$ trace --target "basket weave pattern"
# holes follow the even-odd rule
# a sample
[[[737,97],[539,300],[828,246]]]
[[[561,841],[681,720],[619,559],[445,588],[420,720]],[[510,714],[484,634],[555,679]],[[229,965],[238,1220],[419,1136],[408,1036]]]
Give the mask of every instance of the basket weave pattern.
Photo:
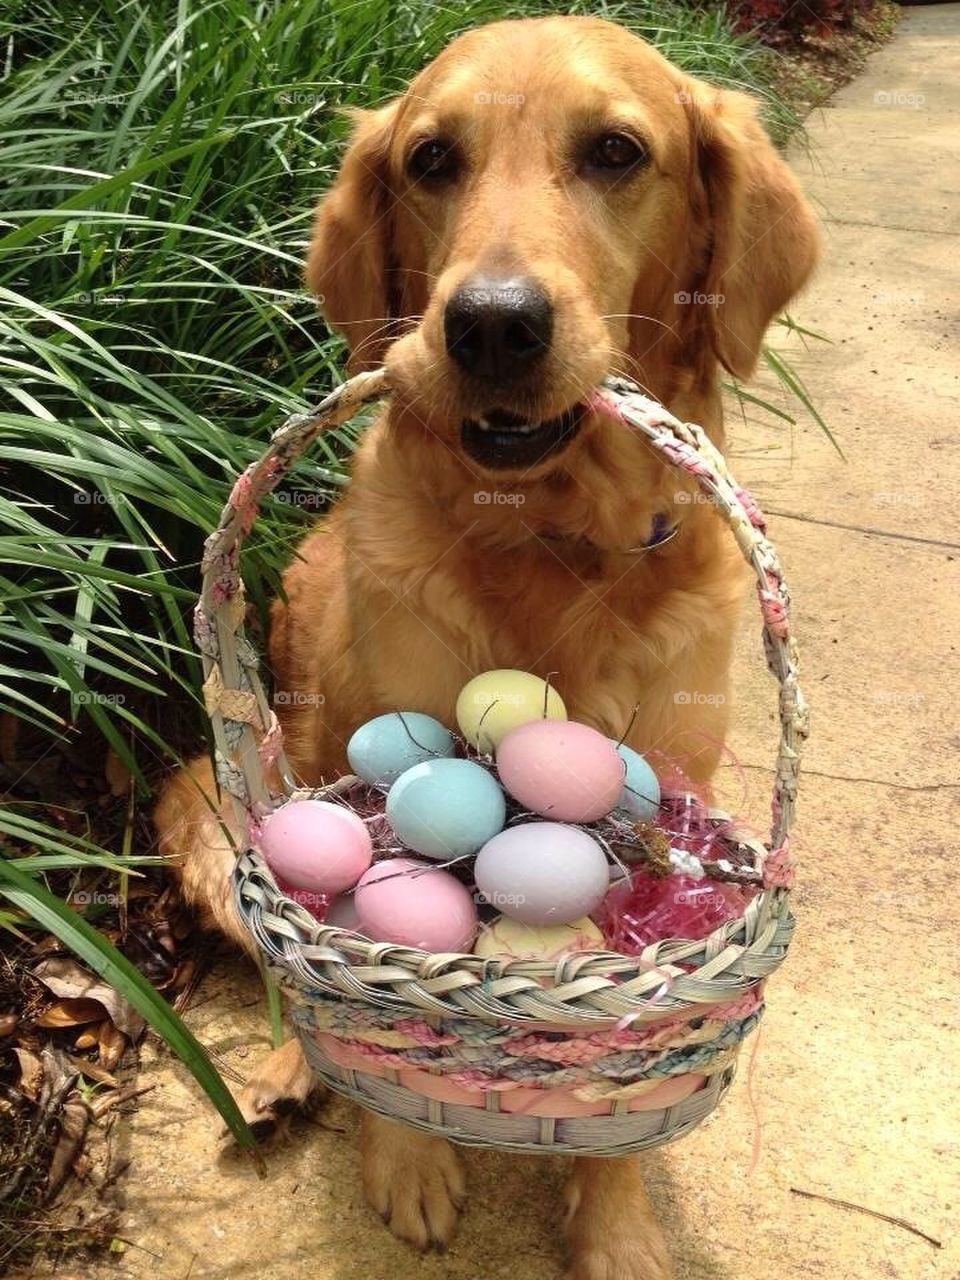
[[[681,423],[625,380],[609,379],[593,393],[591,407],[646,439],[666,460],[694,478],[725,520],[757,580],[767,664],[778,683],[780,728],[769,843],[753,842],[764,889],[733,919],[700,941],[662,940],[632,958],[609,952],[575,952],[553,963],[440,954],[374,941],[320,922],[278,889],[256,846],[256,823],[286,798],[316,795],[347,801],[360,780],[348,777],[321,791],[298,791],[283,751],[282,734],[258,675],[258,658],[243,631],[244,601],[238,549],[255,518],[257,507],[320,432],[341,423],[389,391],[383,370],[359,375],[336,389],[310,414],[293,416],[276,432],[266,453],[241,475],[206,546],[194,634],[205,664],[204,698],[215,736],[217,780],[236,805],[241,829],[249,832],[233,873],[237,907],[264,960],[291,1001],[292,1015],[312,1068],[331,1086],[374,1110],[461,1142],[524,1150],[616,1155],[675,1139],[702,1121],[730,1085],[739,1044],[761,1017],[764,981],[783,961],[794,927],[788,903],[792,871],[788,847],[806,720],[783,575],[756,502],[732,479],[723,458],[697,426]],[[271,794],[267,777],[280,776],[283,794]]]

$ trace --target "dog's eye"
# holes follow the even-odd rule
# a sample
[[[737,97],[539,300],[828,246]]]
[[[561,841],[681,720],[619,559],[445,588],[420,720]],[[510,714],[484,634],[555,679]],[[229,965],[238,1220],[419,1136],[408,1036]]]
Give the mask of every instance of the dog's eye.
[[[628,134],[617,132],[611,132],[602,135],[593,141],[586,152],[585,161],[585,169],[610,173],[622,173],[646,163],[649,158],[649,154],[644,146]]]
[[[444,138],[430,138],[415,147],[407,162],[407,172],[414,181],[439,181],[452,179],[458,171],[460,166],[459,156],[453,144]]]

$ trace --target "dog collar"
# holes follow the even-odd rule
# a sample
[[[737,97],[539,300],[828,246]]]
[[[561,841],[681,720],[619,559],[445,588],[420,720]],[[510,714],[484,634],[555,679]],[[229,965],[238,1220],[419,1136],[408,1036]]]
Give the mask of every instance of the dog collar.
[[[650,536],[645,542],[623,550],[603,548],[598,547],[586,538],[578,540],[590,546],[595,550],[615,555],[640,555],[664,545],[673,539],[680,531],[679,523],[672,523],[670,517],[665,512],[659,512],[654,515]],[[538,536],[550,539],[560,539],[564,536],[556,533],[542,532]]]
[[[640,551],[652,549],[669,541],[679,532],[679,525],[671,523],[670,517],[665,512],[657,512],[654,517],[650,537],[641,547],[630,549]]]

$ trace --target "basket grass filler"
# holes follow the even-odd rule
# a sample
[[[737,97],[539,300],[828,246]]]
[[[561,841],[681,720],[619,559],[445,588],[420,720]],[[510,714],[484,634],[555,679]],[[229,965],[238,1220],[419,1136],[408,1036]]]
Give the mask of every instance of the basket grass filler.
[[[370,786],[352,775],[314,792],[297,788],[284,754],[280,729],[258,675],[257,655],[243,632],[244,601],[238,547],[253,523],[258,503],[321,432],[349,419],[360,407],[390,393],[383,370],[356,376],[332,392],[313,412],[288,418],[263,456],[240,476],[206,549],[194,634],[204,662],[206,706],[213,728],[219,784],[233,799],[245,837],[232,877],[238,910],[268,969],[290,1001],[291,1015],[312,1069],[328,1085],[373,1111],[461,1143],[533,1152],[618,1155],[672,1141],[695,1127],[715,1108],[732,1081],[739,1045],[762,1015],[764,980],[783,962],[794,926],[788,903],[792,875],[786,839],[793,815],[806,719],[788,621],[789,597],[758,506],[731,478],[724,460],[698,427],[681,423],[626,381],[608,378],[593,394],[591,407],[620,421],[699,485],[721,514],[757,579],[767,665],[779,684],[779,737],[769,842],[752,838],[708,809],[719,833],[717,864],[753,887],[739,914],[697,940],[666,937],[629,956],[609,950],[578,950],[547,961],[432,952],[368,939],[336,923],[323,923],[279,887],[258,846],[260,823],[289,799],[319,798],[353,807],[370,804]],[[283,780],[277,793],[267,778]]]

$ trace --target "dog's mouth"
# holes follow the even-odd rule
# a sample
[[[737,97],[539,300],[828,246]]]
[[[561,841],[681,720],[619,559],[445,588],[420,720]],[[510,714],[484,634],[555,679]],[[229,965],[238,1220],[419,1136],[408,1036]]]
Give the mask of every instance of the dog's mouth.
[[[461,425],[461,441],[464,451],[473,459],[489,469],[501,469],[534,466],[564,448],[580,431],[586,412],[585,406],[578,403],[555,418],[542,422],[533,421],[506,410],[495,408],[475,419],[464,419]]]

